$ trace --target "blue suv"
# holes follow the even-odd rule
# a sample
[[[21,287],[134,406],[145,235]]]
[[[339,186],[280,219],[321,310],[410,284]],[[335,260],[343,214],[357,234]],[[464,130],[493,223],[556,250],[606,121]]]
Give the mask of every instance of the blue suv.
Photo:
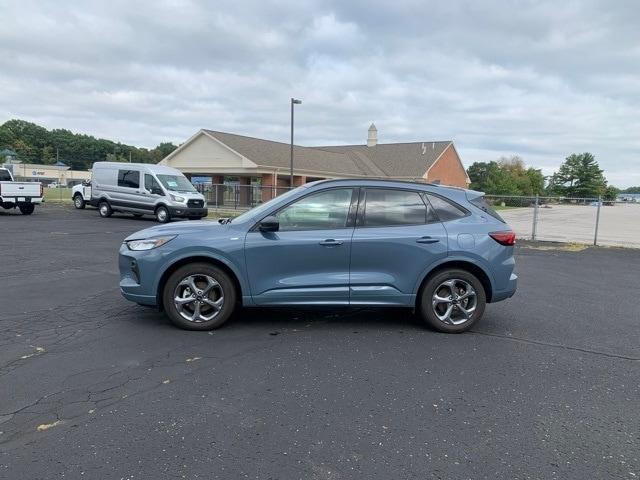
[[[194,330],[209,330],[221,326],[238,306],[324,305],[397,306],[415,309],[427,324],[439,331],[457,333],[471,328],[482,316],[487,302],[496,302],[511,297],[516,290],[517,278],[513,272],[515,235],[479,192],[430,184],[380,180],[326,180],[303,185],[242,214],[233,220],[207,221],[169,224],[145,229],[126,238],[120,250],[121,291],[126,298],[139,304],[159,306],[177,327]]]

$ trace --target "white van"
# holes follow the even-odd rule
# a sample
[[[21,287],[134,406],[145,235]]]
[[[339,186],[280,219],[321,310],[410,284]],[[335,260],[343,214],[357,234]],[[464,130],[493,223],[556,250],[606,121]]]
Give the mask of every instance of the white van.
[[[174,168],[152,164],[107,162],[97,162],[93,164],[90,194],[90,199],[87,203],[98,208],[101,217],[109,217],[114,212],[127,212],[139,216],[147,214],[155,216],[158,222],[166,223],[172,218],[180,218],[199,219],[207,216],[206,200],[182,173]]]

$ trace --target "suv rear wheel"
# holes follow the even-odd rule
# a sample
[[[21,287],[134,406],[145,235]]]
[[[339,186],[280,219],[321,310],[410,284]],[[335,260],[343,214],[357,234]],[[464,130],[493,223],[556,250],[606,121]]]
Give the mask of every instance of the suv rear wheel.
[[[472,274],[464,270],[456,269],[447,269],[439,272],[430,278],[422,290],[419,311],[424,321],[433,328],[441,332],[452,333],[460,333],[468,330],[482,317],[486,304],[486,295],[481,282]]]
[[[224,271],[213,265],[205,263],[192,263],[181,267],[171,274],[164,287],[162,298],[164,309],[171,322],[178,327],[190,330],[211,330],[219,327],[225,323],[233,312],[236,302],[236,292],[232,281]]]

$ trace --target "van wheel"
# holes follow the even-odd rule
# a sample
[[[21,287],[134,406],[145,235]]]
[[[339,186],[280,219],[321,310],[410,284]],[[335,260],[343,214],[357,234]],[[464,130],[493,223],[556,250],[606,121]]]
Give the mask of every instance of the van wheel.
[[[84,209],[85,207],[85,202],[81,195],[82,194],[76,194],[74,198],[74,205],[76,209]]]
[[[231,315],[235,307],[236,301],[236,292],[232,281],[226,273],[217,267],[207,263],[192,263],[183,266],[176,270],[167,280],[162,295],[164,310],[171,321],[177,327],[189,330],[211,330],[219,327],[225,323]]]
[[[424,321],[437,331],[448,333],[460,333],[468,330],[482,317],[486,303],[486,295],[481,282],[472,274],[464,270],[454,269],[448,269],[439,272],[428,280],[422,291],[420,299],[419,311]]]
[[[98,207],[100,216],[104,218],[110,217],[111,216],[113,212],[108,202],[106,201],[101,201]]]
[[[156,220],[160,223],[166,223],[170,221],[170,216],[169,212],[167,208],[163,206],[159,206],[156,210],[155,212]]]
[[[34,208],[35,208],[33,204],[23,204],[25,205],[20,205],[19,208],[20,212],[24,215],[30,215],[34,212]]]

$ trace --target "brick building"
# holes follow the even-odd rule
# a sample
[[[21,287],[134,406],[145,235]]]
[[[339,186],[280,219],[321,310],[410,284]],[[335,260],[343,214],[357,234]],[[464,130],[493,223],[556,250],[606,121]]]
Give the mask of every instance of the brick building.
[[[466,187],[470,182],[463,165],[452,141],[430,141],[378,144],[376,127],[372,124],[369,129],[367,143],[362,145],[318,146],[314,147],[294,146],[294,186],[319,179],[334,178],[384,178],[438,183],[462,187]],[[265,200],[289,187],[290,144],[211,130],[202,129],[159,163],[179,169],[192,180],[193,184],[237,186],[234,191],[242,204]],[[224,198],[215,198],[216,203],[224,203]],[[248,199],[257,192],[260,199]]]

